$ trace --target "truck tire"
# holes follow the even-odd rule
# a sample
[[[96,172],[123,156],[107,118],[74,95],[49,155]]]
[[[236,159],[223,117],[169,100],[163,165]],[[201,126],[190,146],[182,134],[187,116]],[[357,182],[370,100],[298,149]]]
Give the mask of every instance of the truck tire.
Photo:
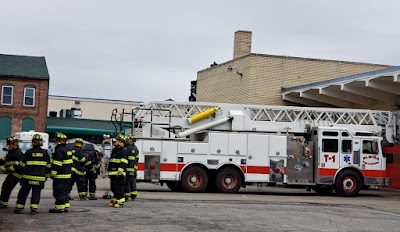
[[[183,190],[182,187],[181,182],[177,181],[167,181],[166,184],[169,189],[173,192],[181,192]]]
[[[237,193],[239,190],[241,186],[243,181],[241,176],[237,169],[230,167],[226,167],[219,171],[217,174],[215,182],[217,188],[219,192],[224,193]]]
[[[326,196],[327,195],[332,195],[333,193],[333,186],[319,185],[315,185],[317,186],[312,186],[311,189],[317,193],[317,194]]]
[[[202,168],[198,166],[191,166],[184,170],[182,175],[182,179],[181,181],[183,190],[187,192],[191,192],[195,193],[204,192],[208,184],[208,176],[206,171]]]
[[[359,175],[353,171],[349,170],[344,170],[346,171],[340,172],[336,178],[335,185],[335,192],[340,196],[349,197],[353,197],[357,196],[362,186],[361,179]]]

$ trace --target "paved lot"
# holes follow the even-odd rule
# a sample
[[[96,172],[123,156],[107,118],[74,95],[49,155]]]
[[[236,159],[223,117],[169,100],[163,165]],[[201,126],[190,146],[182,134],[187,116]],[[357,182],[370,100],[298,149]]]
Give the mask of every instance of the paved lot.
[[[40,214],[32,216],[26,213],[21,215],[13,214],[18,188],[13,191],[9,208],[0,210],[0,231],[120,231],[273,231],[399,231],[400,225],[400,192],[391,190],[370,190],[362,191],[360,196],[355,198],[346,198],[331,196],[319,196],[312,192],[307,192],[303,189],[263,188],[260,192],[254,187],[245,188],[238,194],[218,194],[210,193],[198,194],[176,193],[170,192],[167,187],[143,183],[139,184],[139,198],[134,202],[128,202],[123,209],[116,209],[107,207],[109,200],[85,201],[76,200],[71,202],[71,208],[69,213],[55,215],[47,213],[48,208],[53,207],[54,201],[52,197],[51,180],[47,181],[45,188],[42,192],[42,199],[39,206]],[[108,188],[108,179],[98,179],[98,193],[100,197]],[[3,182],[5,175],[0,175],[0,182]],[[73,196],[77,197],[77,193],[74,188]],[[29,201],[25,212],[29,211]]]

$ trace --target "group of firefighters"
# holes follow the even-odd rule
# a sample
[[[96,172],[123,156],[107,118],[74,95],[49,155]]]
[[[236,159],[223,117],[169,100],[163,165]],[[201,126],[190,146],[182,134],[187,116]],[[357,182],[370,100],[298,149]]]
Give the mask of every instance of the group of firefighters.
[[[20,150],[17,137],[11,137],[7,138],[7,144],[8,150],[7,155],[0,159],[0,168],[4,173],[8,174],[2,186],[0,198],[0,208],[7,208],[9,199],[12,191],[19,182],[21,187],[18,193],[16,206],[14,213],[21,214],[30,191],[32,190],[30,209],[31,214],[37,214],[41,191],[44,187],[47,178],[53,179],[53,196],[55,199],[55,207],[49,210],[49,213],[61,213],[68,212],[70,205],[69,201],[74,199],[69,196],[73,186],[76,183],[80,200],[96,200],[95,192],[97,187],[95,182],[101,166],[102,153],[97,151],[85,151],[82,147],[84,143],[83,139],[77,138],[74,142],[73,147],[67,146],[67,136],[61,133],[55,133],[55,140],[56,146],[53,154],[50,156],[47,150],[43,149],[43,137],[39,134],[35,134],[32,138],[32,148],[28,150],[24,153]],[[118,208],[123,207],[125,201],[133,200],[137,197],[136,181],[136,177],[139,154],[135,144],[136,140],[134,136],[128,136],[118,135],[115,139],[114,147],[110,159],[108,169],[108,175],[110,178],[110,185],[113,196],[108,206]]]

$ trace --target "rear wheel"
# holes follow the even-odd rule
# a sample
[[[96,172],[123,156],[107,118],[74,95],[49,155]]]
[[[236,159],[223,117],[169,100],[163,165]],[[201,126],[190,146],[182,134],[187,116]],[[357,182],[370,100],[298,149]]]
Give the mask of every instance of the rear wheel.
[[[193,192],[197,193],[200,192],[204,192],[207,186],[208,182],[208,176],[206,171],[202,168],[198,166],[191,166],[184,170],[181,181],[183,190],[187,192]]]
[[[216,177],[216,181],[215,183],[217,188],[219,192],[224,193],[234,193],[238,192],[241,186],[243,181],[241,176],[238,170],[234,168],[230,167],[226,167],[219,171]]]
[[[346,171],[340,172],[336,178],[335,185],[335,191],[338,195],[348,197],[352,197],[357,196],[362,187],[361,184],[361,180],[360,176],[353,171],[349,170],[344,170]]]
[[[178,192],[182,191],[182,187],[181,182],[175,181],[167,181],[166,184],[169,189],[173,192]]]

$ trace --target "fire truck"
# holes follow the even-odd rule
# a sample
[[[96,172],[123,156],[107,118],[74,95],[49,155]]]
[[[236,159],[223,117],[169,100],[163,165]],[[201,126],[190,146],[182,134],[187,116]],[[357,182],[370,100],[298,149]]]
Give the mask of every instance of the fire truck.
[[[154,182],[167,185],[172,191],[201,192],[210,190],[225,193],[235,193],[248,185],[267,186],[274,185],[292,187],[303,187],[323,194],[335,192],[338,196],[357,196],[360,190],[372,186],[384,186],[391,183],[386,174],[386,159],[383,149],[384,144],[396,142],[399,133],[398,122],[393,112],[355,109],[315,108],[279,106],[245,105],[217,103],[204,103],[150,102],[133,110],[134,118],[132,123],[140,154],[137,177],[138,181]]]

